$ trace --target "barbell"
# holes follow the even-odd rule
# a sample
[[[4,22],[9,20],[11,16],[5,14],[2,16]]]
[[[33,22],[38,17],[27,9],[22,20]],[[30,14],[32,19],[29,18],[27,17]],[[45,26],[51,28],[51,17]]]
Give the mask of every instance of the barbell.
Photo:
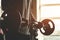
[[[44,35],[50,35],[54,32],[55,28],[55,26],[54,22],[50,19],[45,19],[40,22],[37,22],[37,25],[35,22],[34,25],[31,26],[38,28],[36,29],[40,29],[40,32]],[[4,13],[3,13],[1,17],[5,20],[3,20],[3,25],[4,27],[8,25],[8,26],[11,26],[13,30],[13,28],[14,25],[15,26],[16,26],[15,28],[14,26],[15,29],[16,28],[16,31],[18,27],[17,26],[20,26],[21,24],[21,16],[16,12],[18,14],[7,14],[7,12],[6,12]],[[27,23],[23,24],[25,23],[22,23],[24,26],[25,24],[28,25]],[[11,18],[10,19],[10,17],[11,17]],[[24,20],[25,20],[25,19],[24,18]],[[27,20],[26,19],[26,21],[27,21]],[[4,22],[5,22],[5,23],[4,24]],[[10,24],[11,24],[12,25],[10,25]],[[11,27],[9,27],[9,28],[10,28]]]
[[[49,19],[44,19],[42,22],[43,26],[41,27],[40,32],[45,35],[49,35],[53,33],[55,29],[55,25],[53,21]]]

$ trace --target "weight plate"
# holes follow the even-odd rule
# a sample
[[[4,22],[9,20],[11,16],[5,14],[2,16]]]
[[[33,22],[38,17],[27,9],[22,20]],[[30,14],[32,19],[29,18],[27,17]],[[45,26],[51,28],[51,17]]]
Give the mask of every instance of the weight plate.
[[[53,33],[55,28],[55,25],[53,21],[49,19],[45,19],[42,21],[43,25],[43,26],[40,30],[40,32],[44,35],[49,35]]]

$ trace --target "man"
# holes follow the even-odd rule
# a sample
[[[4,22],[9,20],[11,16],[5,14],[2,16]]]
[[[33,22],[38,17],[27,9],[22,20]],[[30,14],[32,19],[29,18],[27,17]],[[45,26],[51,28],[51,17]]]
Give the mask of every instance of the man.
[[[26,35],[19,32],[19,27],[21,27],[21,23],[20,25],[21,21],[22,16],[21,18],[22,15],[23,5],[23,0],[2,0],[2,9],[4,12],[1,17],[5,18],[4,19],[1,24],[2,26],[2,28],[6,36],[6,40],[30,40],[29,37],[29,35]],[[8,16],[5,16],[6,15]]]

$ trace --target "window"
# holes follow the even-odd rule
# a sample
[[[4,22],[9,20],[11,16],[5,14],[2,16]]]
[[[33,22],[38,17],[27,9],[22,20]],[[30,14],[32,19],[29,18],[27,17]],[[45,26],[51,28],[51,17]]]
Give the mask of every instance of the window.
[[[47,18],[52,20],[54,22],[55,26],[55,30],[53,34],[51,35],[60,35],[60,0],[38,0],[37,3],[37,21],[42,21],[43,19],[47,19]]]
[[[45,36],[40,33],[40,31],[38,31],[38,39],[41,40],[54,40],[59,39],[60,40],[60,36],[55,36],[57,35],[60,35],[60,0],[37,0],[37,21],[41,21],[40,22],[45,19],[47,19],[47,18],[52,20],[54,22],[55,26],[55,30],[53,34],[49,36]],[[52,35],[56,35],[54,36]]]
[[[40,0],[41,4],[56,4],[60,3],[60,0]]]

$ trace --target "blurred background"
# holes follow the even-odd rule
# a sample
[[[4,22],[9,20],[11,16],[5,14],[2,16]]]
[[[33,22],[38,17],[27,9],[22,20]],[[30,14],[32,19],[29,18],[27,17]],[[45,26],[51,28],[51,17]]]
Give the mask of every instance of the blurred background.
[[[42,20],[47,18],[52,20],[54,22],[55,26],[55,31],[49,36],[45,36],[41,34],[40,33],[39,31],[39,35],[41,35],[42,36],[40,40],[42,39],[43,40],[60,40],[60,0],[37,0],[37,21],[42,21]]]
[[[35,19],[39,22],[40,22],[45,19],[47,19],[47,18],[52,20],[54,22],[55,26],[55,30],[51,35],[47,36],[44,35],[40,33],[39,28],[38,30],[37,34],[38,33],[37,39],[38,37],[38,40],[60,40],[60,0],[33,0],[32,5],[32,12],[33,14]],[[1,10],[1,0],[0,1],[0,17],[3,12],[3,10]]]

